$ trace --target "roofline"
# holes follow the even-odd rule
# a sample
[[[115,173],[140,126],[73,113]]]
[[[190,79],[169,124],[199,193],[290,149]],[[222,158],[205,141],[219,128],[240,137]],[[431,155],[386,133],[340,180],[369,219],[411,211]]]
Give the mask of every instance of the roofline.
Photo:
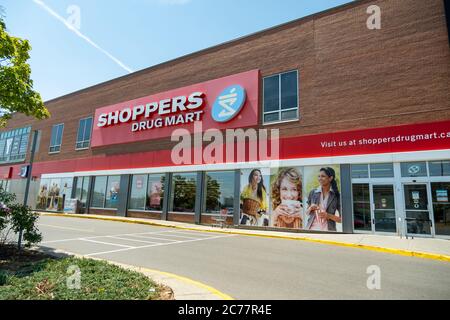
[[[105,86],[114,82],[139,75],[163,67],[200,55],[218,50],[230,45],[236,44],[242,41],[246,40],[269,33],[278,31],[300,23],[304,23],[313,19],[337,13],[362,4],[366,2],[373,2],[373,0],[352,0],[350,2],[315,13],[293,20],[271,27],[231,40],[199,50],[152,66],[109,80],[54,98],[50,100],[45,101],[44,104],[53,103],[59,100],[63,99],[98,88]]]

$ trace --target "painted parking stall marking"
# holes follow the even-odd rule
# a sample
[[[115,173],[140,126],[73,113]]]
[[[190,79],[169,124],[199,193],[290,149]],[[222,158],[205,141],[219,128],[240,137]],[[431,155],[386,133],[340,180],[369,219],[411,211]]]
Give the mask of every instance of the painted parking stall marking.
[[[53,240],[49,241],[44,241],[40,244],[45,245],[78,242],[88,243],[92,245],[92,250],[84,256],[98,256],[111,253],[142,249],[162,246],[173,245],[218,239],[232,237],[237,235],[214,235],[198,232],[172,230],[170,231],[144,232],[121,234],[103,235]],[[104,250],[106,245],[111,250]]]

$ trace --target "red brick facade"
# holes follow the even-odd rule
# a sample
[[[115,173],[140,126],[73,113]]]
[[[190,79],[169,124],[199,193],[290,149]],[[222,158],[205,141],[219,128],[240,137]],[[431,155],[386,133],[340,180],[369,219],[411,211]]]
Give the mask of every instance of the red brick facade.
[[[300,121],[275,126],[280,128],[281,136],[295,136],[450,119],[450,56],[443,0],[422,1],[414,0],[387,0],[382,1],[360,1],[308,17],[153,67],[46,102],[52,116],[49,120],[38,121],[19,115],[14,116],[6,129],[32,125],[32,130],[42,130],[42,137],[35,161],[39,162],[166,149],[172,145],[170,138],[124,146],[119,146],[75,151],[75,143],[79,120],[84,117],[91,116],[97,108],[116,103],[253,69],[260,69],[262,77],[294,69],[299,71],[299,95]],[[57,154],[48,154],[52,124],[65,123],[61,152]],[[366,21],[369,16],[366,12],[367,6],[377,4],[382,12],[382,30],[367,30]]]

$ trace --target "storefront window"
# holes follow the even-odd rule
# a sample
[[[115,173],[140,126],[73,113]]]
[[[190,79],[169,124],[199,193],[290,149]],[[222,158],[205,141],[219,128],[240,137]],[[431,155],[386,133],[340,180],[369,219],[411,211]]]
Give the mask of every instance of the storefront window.
[[[64,210],[65,200],[70,199],[72,191],[72,178],[54,178],[50,179],[41,179],[39,191],[37,198],[36,209],[40,210],[53,211],[57,211],[61,212]]]
[[[401,173],[402,177],[426,177],[427,175],[427,169],[426,162],[414,162],[410,163],[401,163]]]
[[[436,235],[441,235],[450,236],[450,182],[442,182],[440,183],[431,183],[432,195],[432,199],[434,215],[434,219],[435,229]]]
[[[91,206],[97,208],[104,208],[107,177],[105,176],[104,176],[95,177],[94,189],[93,192]]]
[[[370,172],[371,178],[389,178],[394,177],[393,163],[388,163],[386,164],[370,164]]]
[[[380,232],[396,232],[396,215],[395,210],[394,189],[393,185],[372,185],[373,192],[374,212],[375,227],[375,231]]]
[[[113,208],[117,209],[118,207],[118,198],[120,190],[120,176],[108,176],[108,181],[107,185],[106,194],[105,208]]]
[[[369,174],[368,165],[366,164],[356,164],[351,166],[351,170],[352,178],[369,178]]]
[[[450,160],[446,161],[441,161],[429,162],[430,177],[431,176],[450,176]]]
[[[129,209],[141,210],[145,210],[146,198],[146,191],[147,185],[148,175],[134,175],[132,178],[132,185],[130,195],[129,205]]]
[[[151,174],[148,178],[148,184],[146,206],[146,210],[153,211],[162,211],[163,207],[164,193],[164,188],[165,174]],[[195,188],[194,191],[195,193]]]
[[[0,180],[0,188],[1,188],[6,191],[8,191],[8,187],[9,183],[7,182],[10,180]]]
[[[41,210],[47,210],[49,202],[48,200],[49,192],[50,180],[48,179],[41,179],[39,191],[37,199],[36,209]]]
[[[233,215],[234,203],[234,192],[235,178],[234,172],[230,171],[228,172],[210,172],[206,173],[205,191],[205,195],[203,204],[205,213],[212,214],[226,213],[229,215]]]
[[[77,177],[77,181],[76,185],[75,196],[76,199],[80,200],[81,203],[83,207],[86,207],[87,197],[89,190],[88,191],[89,185],[89,177]]]
[[[87,197],[89,190],[88,191],[89,185],[89,177],[83,177],[82,190],[82,194],[80,200],[81,202],[85,204],[87,200]]]
[[[371,218],[370,205],[369,184],[353,184],[352,188],[353,192],[353,203],[354,225],[354,230],[363,230],[370,231],[372,227]]]
[[[188,213],[194,213],[195,211],[196,188],[197,180],[197,173],[177,173],[173,175],[172,182],[172,190],[171,194],[172,196],[171,207],[171,211],[175,212]]]
[[[63,178],[61,182],[62,189],[61,192],[62,193],[64,208],[65,206],[65,202],[70,199],[72,194],[72,190],[73,178]]]

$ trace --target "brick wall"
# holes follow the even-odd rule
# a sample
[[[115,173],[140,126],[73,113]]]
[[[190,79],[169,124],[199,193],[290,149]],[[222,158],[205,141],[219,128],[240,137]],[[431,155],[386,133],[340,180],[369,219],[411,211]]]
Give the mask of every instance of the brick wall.
[[[21,127],[29,124],[43,132],[36,161],[46,161],[153,150],[168,149],[172,144],[169,138],[148,142],[80,151],[75,150],[76,133],[79,119],[93,115],[96,108],[257,68],[261,70],[262,76],[295,69],[299,70],[300,121],[275,126],[281,128],[281,136],[293,136],[450,119],[450,56],[443,0],[394,0],[366,1],[362,0],[339,8],[315,15],[257,34],[123,77],[47,102],[47,106],[52,114],[50,119],[38,122],[18,114],[9,122],[8,128]],[[62,148],[59,154],[49,156],[48,151],[52,124],[65,123]],[[368,30],[366,26],[366,8],[372,4],[380,6],[382,14],[382,30]]]

